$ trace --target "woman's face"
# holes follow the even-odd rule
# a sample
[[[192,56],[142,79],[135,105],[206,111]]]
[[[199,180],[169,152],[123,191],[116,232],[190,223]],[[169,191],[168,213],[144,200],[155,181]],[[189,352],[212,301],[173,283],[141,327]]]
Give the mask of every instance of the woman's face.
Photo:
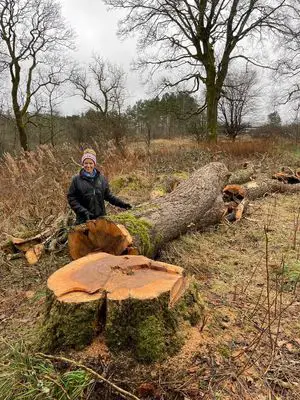
[[[92,173],[95,167],[95,163],[90,159],[88,158],[84,160],[83,165],[84,170],[88,173]]]

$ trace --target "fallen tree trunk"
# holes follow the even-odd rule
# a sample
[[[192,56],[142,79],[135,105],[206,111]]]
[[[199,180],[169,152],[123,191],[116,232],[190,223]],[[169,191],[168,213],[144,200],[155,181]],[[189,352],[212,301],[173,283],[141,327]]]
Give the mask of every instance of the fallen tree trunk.
[[[245,196],[250,200],[254,200],[268,195],[272,193],[286,193],[291,194],[300,192],[300,184],[289,184],[281,182],[277,180],[266,178],[262,180],[252,181],[247,183],[241,186],[246,192]]]
[[[272,193],[295,193],[300,192],[300,183],[296,184],[289,184],[277,180],[265,178],[257,181],[248,182],[243,185],[232,184],[224,187],[223,192],[223,199],[227,209],[226,213],[224,217],[227,221],[232,222],[239,221],[245,212],[250,201],[266,196]]]
[[[140,360],[148,362],[159,360],[169,354],[173,354],[183,343],[184,337],[180,331],[184,320],[195,326],[202,314],[203,306],[199,296],[196,283],[184,276],[182,268],[168,264],[151,260],[143,256],[116,256],[105,253],[95,253],[79,259],[58,270],[48,278],[48,288],[47,309],[43,325],[42,344],[42,349],[47,352],[70,347],[79,349],[87,345],[101,332],[105,335],[106,342],[112,350],[130,350]]]
[[[103,237],[108,236],[103,232],[113,232],[114,246],[107,245],[111,248],[117,249],[116,243],[118,236],[123,243],[114,254],[121,254],[128,248],[136,248],[139,253],[153,258],[161,246],[187,232],[189,228],[203,229],[210,225],[219,222],[224,212],[224,203],[222,199],[222,190],[227,180],[229,174],[225,165],[221,163],[211,163],[195,171],[188,179],[177,186],[174,191],[163,197],[154,199],[140,206],[129,212],[124,212],[108,218],[112,221],[123,226],[127,229],[122,234],[120,226],[115,231],[110,224],[102,221],[90,221],[82,227],[77,227],[69,234],[69,247],[71,255],[75,259],[96,250],[111,252],[99,239],[96,244],[92,236],[97,236],[95,232],[102,232]]]

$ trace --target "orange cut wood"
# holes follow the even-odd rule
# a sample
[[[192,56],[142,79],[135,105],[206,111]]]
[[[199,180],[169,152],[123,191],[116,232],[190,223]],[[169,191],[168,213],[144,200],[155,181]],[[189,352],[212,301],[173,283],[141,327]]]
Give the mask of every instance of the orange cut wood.
[[[126,250],[128,246],[132,245],[132,237],[124,226],[115,223],[107,219],[103,218],[100,218],[96,220],[92,220],[87,222],[88,234],[89,239],[97,251],[101,251],[116,255],[120,255]]]
[[[87,235],[85,231],[83,230],[72,230],[68,235],[68,246],[70,255],[72,258],[74,260],[84,256],[92,252],[94,248]]]
[[[50,233],[50,229],[48,229],[34,236],[26,238],[19,238],[8,235],[10,243],[18,250],[23,252],[27,252],[30,249],[37,244],[41,243]]]
[[[119,255],[125,252],[133,243],[133,239],[127,229],[122,225],[113,222],[104,218],[100,218],[96,220],[91,220],[84,224],[75,227],[74,230],[69,233],[68,240],[69,251],[72,258],[74,260],[87,255],[92,252],[100,251],[115,255]]]
[[[39,260],[44,250],[44,245],[42,244],[38,244],[26,251],[25,256],[29,264],[32,265],[36,264]]]
[[[170,292],[175,284],[182,278],[183,269],[177,266],[161,262],[154,261],[143,256],[132,256],[128,255],[116,256],[105,253],[93,253],[74,261],[53,273],[48,280],[48,287],[54,294],[59,301],[77,303],[96,300],[105,295],[111,300],[124,300],[130,298],[138,299],[142,300],[156,298],[161,294],[166,292]]]
[[[168,307],[171,308],[176,304],[181,297],[182,297],[189,285],[190,281],[188,277],[182,276],[181,278],[177,280],[177,281],[172,288],[170,292],[170,297]]]
[[[223,196],[227,196],[229,198],[224,200],[229,201],[230,201],[238,199],[239,201],[243,200],[246,196],[246,191],[243,187],[239,185],[232,184],[224,187],[223,192]]]
[[[276,179],[283,182],[283,183],[290,184],[296,184],[300,183],[300,180],[299,171],[298,171],[294,173],[293,171],[287,172],[282,171],[284,172],[279,172],[272,175],[272,179]]]
[[[27,252],[29,250],[36,244],[40,243],[40,239],[37,237],[25,239],[13,237],[11,235],[10,240],[11,242],[14,247],[18,250],[23,252]]]
[[[247,204],[246,199],[243,199],[237,206],[235,211],[235,215],[236,219],[235,222],[241,221],[239,220],[241,219],[244,212],[245,207]]]

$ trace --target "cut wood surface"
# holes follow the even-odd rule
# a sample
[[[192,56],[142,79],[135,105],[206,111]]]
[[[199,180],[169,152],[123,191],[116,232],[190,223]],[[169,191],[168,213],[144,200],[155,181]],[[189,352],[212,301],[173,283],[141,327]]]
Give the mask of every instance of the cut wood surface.
[[[245,212],[250,201],[275,193],[295,193],[300,192],[300,183],[294,184],[284,183],[287,181],[282,181],[266,178],[262,178],[259,180],[248,182],[242,185],[227,185],[223,190],[223,199],[227,207],[227,215],[224,215],[226,219],[231,222],[240,220]]]
[[[35,235],[29,236],[27,232],[25,239],[6,234],[7,240],[0,244],[0,249],[5,253],[12,254],[12,258],[16,258],[18,254],[24,255],[29,264],[35,264],[38,262],[45,250],[48,251],[61,251],[65,246],[67,238],[67,232],[70,216],[70,211],[65,214],[59,215],[53,222],[50,228],[48,228]]]
[[[227,208],[224,215],[225,220],[229,222],[236,222],[240,221],[250,201],[246,197],[246,190],[242,186],[235,184],[231,184],[225,186],[223,190],[223,198],[226,208]]]
[[[36,264],[39,260],[43,253],[44,249],[44,245],[41,243],[33,246],[33,247],[26,251],[25,256],[26,259],[29,264],[32,265]]]
[[[74,260],[84,256],[94,251],[98,251],[106,252],[110,254],[119,255],[121,254],[132,245],[133,240],[130,234],[125,227],[121,225],[104,218],[100,218],[100,219],[88,221],[86,224],[80,225],[74,228],[74,230],[69,233],[68,238],[69,251],[71,256]]]
[[[19,253],[24,255],[27,261],[31,266],[37,263],[41,257],[44,251],[45,246],[41,242],[45,237],[45,232],[37,235],[29,238],[19,238],[8,235],[9,239],[1,246],[1,250],[7,253]]]
[[[142,256],[116,256],[105,253],[95,253],[79,259],[58,270],[48,278],[48,287],[55,295],[59,301],[68,302],[83,302],[98,299],[104,296],[111,300],[124,300],[130,298],[143,300],[154,298],[165,292],[169,292],[182,276],[183,269],[179,267],[161,262],[154,261]],[[174,292],[178,293],[177,288]]]

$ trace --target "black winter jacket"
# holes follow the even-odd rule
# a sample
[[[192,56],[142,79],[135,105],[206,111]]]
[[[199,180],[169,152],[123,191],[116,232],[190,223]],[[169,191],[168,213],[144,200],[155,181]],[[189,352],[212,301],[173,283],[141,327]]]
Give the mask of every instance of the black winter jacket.
[[[124,202],[120,199],[113,195],[110,191],[108,183],[106,179],[97,169],[96,177],[88,177],[83,174],[83,168],[79,174],[73,177],[67,196],[69,204],[76,214],[76,223],[80,224],[85,222],[89,219],[95,219],[106,214],[105,205],[105,200],[116,206],[127,209],[132,207],[129,204]]]

